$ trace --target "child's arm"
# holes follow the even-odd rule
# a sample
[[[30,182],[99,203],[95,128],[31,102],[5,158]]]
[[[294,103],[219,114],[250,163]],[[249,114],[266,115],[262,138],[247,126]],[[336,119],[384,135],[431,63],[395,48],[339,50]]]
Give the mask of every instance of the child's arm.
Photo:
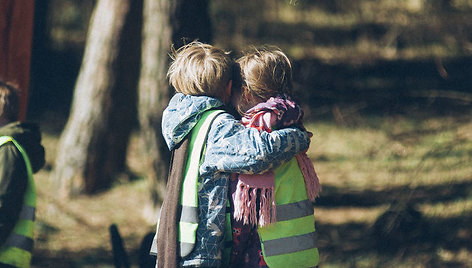
[[[249,174],[265,172],[278,166],[285,161],[290,159],[299,153],[307,149],[309,144],[309,138],[307,132],[294,128],[287,128],[271,132],[261,132],[254,128],[246,128],[231,116],[226,114],[217,117],[214,122],[210,130],[207,143],[207,149],[205,161],[209,168],[216,168],[219,172],[238,173],[245,173]]]

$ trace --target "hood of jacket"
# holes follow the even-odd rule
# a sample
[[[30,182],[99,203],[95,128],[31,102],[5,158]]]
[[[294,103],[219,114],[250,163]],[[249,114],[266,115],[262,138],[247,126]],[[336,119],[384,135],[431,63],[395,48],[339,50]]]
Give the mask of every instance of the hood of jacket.
[[[27,154],[30,160],[32,166],[33,172],[36,172],[44,166],[45,162],[45,152],[44,148],[41,144],[41,134],[39,128],[36,124],[30,123],[13,122],[6,125],[0,127],[0,136],[11,136],[23,147]]]
[[[185,95],[181,93],[177,93],[171,99],[168,106],[163,112],[162,125],[162,133],[169,149],[172,150],[181,142],[197,123],[205,111],[221,107],[223,109],[224,103],[218,99],[206,96],[199,96]]]

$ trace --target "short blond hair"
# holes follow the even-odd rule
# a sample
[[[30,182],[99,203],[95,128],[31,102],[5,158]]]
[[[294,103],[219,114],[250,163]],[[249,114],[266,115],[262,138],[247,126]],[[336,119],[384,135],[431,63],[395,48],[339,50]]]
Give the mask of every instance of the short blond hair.
[[[285,94],[292,95],[292,66],[290,61],[286,54],[276,47],[263,47],[261,48],[254,48],[246,53],[236,61],[240,67],[242,80],[242,94],[250,98],[260,101],[264,101],[272,97]],[[242,96],[237,107],[240,113],[244,111],[250,103]]]
[[[228,53],[211,45],[195,41],[182,47],[173,53],[173,61],[170,66],[167,74],[170,83],[176,91],[188,95],[204,95],[224,99],[226,93],[225,89],[232,77],[232,71],[234,62]]]
[[[17,120],[19,111],[19,102],[18,89],[15,85],[5,82],[0,81],[0,118],[4,119],[10,122]]]

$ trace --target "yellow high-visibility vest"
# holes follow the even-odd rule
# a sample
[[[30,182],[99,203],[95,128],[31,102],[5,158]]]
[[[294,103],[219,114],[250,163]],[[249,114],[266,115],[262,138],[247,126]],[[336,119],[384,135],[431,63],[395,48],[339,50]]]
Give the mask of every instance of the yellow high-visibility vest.
[[[23,206],[18,219],[11,234],[8,237],[5,242],[0,248],[0,263],[2,263],[21,268],[30,267],[33,245],[33,236],[35,215],[36,203],[36,194],[35,185],[33,177],[33,173],[29,158],[22,146],[11,137],[7,136],[0,136],[0,146],[1,146],[11,141],[21,153],[25,162],[28,178],[28,185],[27,185],[23,201]]]
[[[308,199],[305,187],[305,182],[296,158],[294,158],[274,170],[275,178],[275,189],[276,215],[277,221],[266,226],[256,228],[260,237],[264,259],[269,267],[315,267],[319,261],[319,255],[315,235],[315,225],[314,210],[312,202]]]
[[[204,158],[203,158],[207,136],[211,124],[217,115],[223,112],[223,110],[211,110],[204,113],[202,117],[192,130],[189,142],[189,155],[184,174],[181,198],[181,212],[179,224],[179,232],[180,254],[181,257],[189,256],[195,246],[196,238],[196,231],[198,227],[198,183],[199,167]]]

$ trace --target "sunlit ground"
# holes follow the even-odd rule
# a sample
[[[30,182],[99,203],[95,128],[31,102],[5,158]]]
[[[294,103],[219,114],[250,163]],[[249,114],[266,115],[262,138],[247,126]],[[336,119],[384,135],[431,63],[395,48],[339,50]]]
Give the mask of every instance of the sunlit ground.
[[[388,117],[363,117],[354,123],[337,124],[331,121],[315,121],[306,125],[314,134],[308,155],[312,159],[323,186],[322,196],[317,201],[315,211],[322,267],[472,267],[472,249],[469,242],[472,232],[472,164],[472,121],[469,115],[454,117],[419,118],[402,116]],[[112,254],[108,228],[111,223],[117,224],[122,236],[132,264],[137,267],[137,250],[144,235],[155,228],[148,209],[146,182],[143,178],[130,182],[122,179],[111,191],[90,197],[83,197],[66,202],[55,199],[53,183],[48,180],[48,168],[36,175],[39,199],[36,235],[35,267],[112,267]],[[379,239],[373,229],[374,223],[394,202],[394,209],[408,203],[421,213],[420,225],[413,221],[409,227],[416,232],[392,234],[395,241],[384,241],[387,245],[391,242],[395,249],[379,249]],[[129,161],[130,169],[140,176],[144,176],[137,134],[130,145]],[[47,150],[47,162],[49,167],[53,164],[56,135],[49,134],[46,126],[44,140]],[[408,235],[415,235],[411,240]]]
[[[314,134],[309,152],[324,188],[321,196],[315,204],[318,238],[322,267],[472,267],[472,128],[471,113],[458,116],[363,116],[355,113],[351,118],[324,121],[314,116],[307,116],[312,122],[306,125]],[[406,76],[414,97],[424,97],[423,92],[439,89],[458,91],[470,90],[463,84],[462,66],[442,65],[441,59],[472,56],[472,44],[470,40],[470,19],[471,1],[427,1],[420,0],[344,1],[315,1],[264,1],[264,10],[258,1],[211,1],[215,44],[238,53],[251,45],[273,44],[281,47],[294,61],[307,60],[308,64],[300,64],[299,72],[308,72],[305,76],[295,73],[305,84],[298,85],[301,89],[322,82],[329,84],[328,93],[333,94],[330,90],[355,87],[365,89],[366,95],[378,90],[398,90]],[[47,154],[47,167],[37,174],[38,204],[34,267],[113,267],[112,254],[108,227],[117,223],[132,264],[136,268],[138,261],[137,250],[144,235],[154,229],[156,211],[150,210],[143,161],[138,136],[134,134],[129,150],[128,166],[140,179],[130,181],[121,178],[110,191],[93,196],[64,201],[56,199],[54,183],[47,178],[53,166],[58,135],[63,126],[54,124],[58,115],[51,111],[50,115],[40,117]],[[69,13],[92,8],[81,1],[73,8],[70,1],[55,1],[66,5],[57,7],[51,19],[51,47],[59,50],[70,45],[80,47],[84,45],[86,24],[80,29],[70,28],[71,22],[82,18],[87,23],[89,14]],[[360,79],[354,67],[368,65],[379,60],[395,61],[404,60],[402,64],[382,67],[390,76],[367,67],[365,77]],[[62,81],[62,72],[54,71],[54,66],[65,67],[53,62],[46,76],[51,78],[51,82]],[[400,216],[408,207],[418,211],[420,216],[405,219]],[[329,72],[310,67],[311,61],[324,63]],[[450,11],[433,6],[441,2],[452,4]],[[470,95],[461,93],[459,97],[470,106]],[[379,226],[384,227],[385,235],[374,230]],[[330,68],[330,64],[340,64],[343,68]],[[341,76],[349,80],[340,81],[339,70],[344,71]],[[386,215],[394,215],[384,222],[380,220]],[[65,63],[76,59],[67,55]],[[346,90],[336,94],[350,93]]]
[[[472,122],[468,116],[459,117],[417,118],[404,116],[388,118],[366,118],[352,126],[343,126],[330,123],[312,123],[307,127],[315,134],[308,154],[313,161],[325,189],[316,208],[316,214],[321,247],[323,267],[470,267],[472,254],[469,243],[472,231],[472,164]],[[409,223],[412,233],[403,233],[395,230],[389,235],[395,239],[394,250],[378,250],[377,245],[378,235],[373,231],[374,222],[395,202],[393,209],[409,204],[422,213],[422,218]],[[385,239],[385,245],[393,242]]]

